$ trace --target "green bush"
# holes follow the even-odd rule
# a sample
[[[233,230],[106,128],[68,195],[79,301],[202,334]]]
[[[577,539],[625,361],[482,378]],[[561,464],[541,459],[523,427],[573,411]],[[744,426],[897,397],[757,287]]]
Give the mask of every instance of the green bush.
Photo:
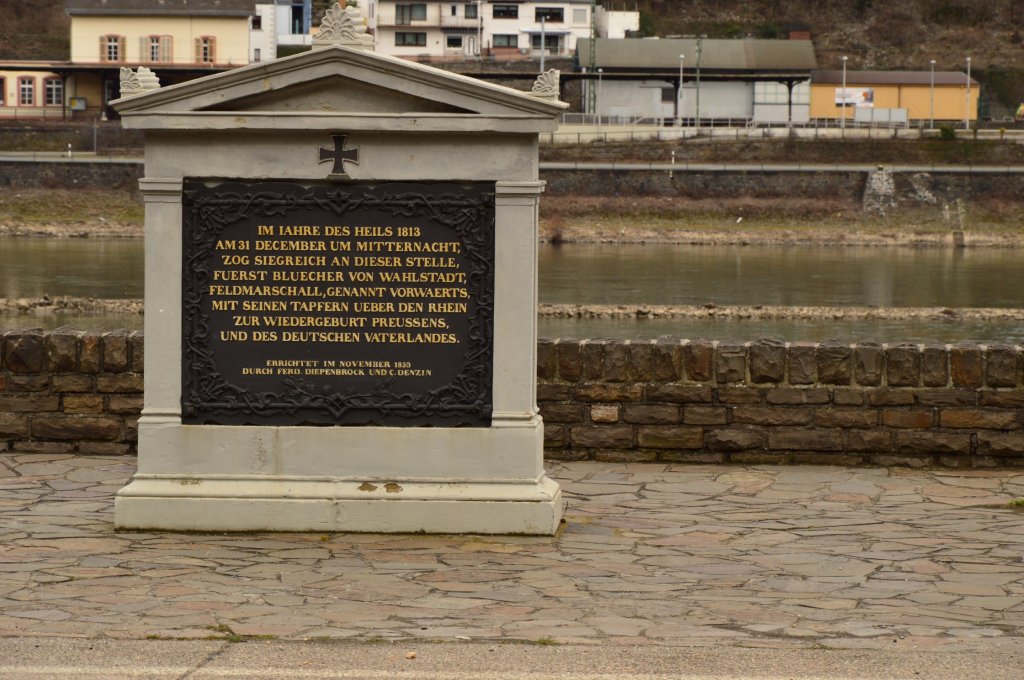
[[[939,139],[943,141],[956,141],[957,137],[956,131],[952,125],[948,124],[944,124],[939,126]]]

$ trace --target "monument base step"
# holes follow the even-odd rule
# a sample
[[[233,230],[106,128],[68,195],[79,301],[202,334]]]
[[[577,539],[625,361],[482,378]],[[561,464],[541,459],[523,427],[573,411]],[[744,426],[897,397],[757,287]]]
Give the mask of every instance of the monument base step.
[[[564,507],[559,486],[545,476],[535,482],[512,483],[330,480],[318,479],[265,479],[192,476],[137,475],[129,485],[119,491],[115,499],[115,527],[127,530],[352,532],[375,533],[443,533],[552,535],[558,529]]]

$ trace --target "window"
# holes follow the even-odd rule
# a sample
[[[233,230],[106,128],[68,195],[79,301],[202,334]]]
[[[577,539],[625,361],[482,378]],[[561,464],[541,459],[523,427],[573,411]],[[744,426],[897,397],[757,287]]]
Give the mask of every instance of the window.
[[[35,79],[31,77],[19,77],[19,106],[35,106]]]
[[[396,5],[396,24],[403,25],[409,24],[413,21],[421,21],[426,20],[426,3],[417,3],[415,4],[402,4]]]
[[[256,31],[262,31],[262,15],[256,15],[252,17],[252,23],[251,30]]]
[[[261,61],[261,49],[259,48],[254,48],[253,53],[253,62],[257,62]]]
[[[514,48],[518,47],[518,35],[514,34],[495,34],[493,37],[493,46],[496,48]]]
[[[140,58],[142,61],[171,63],[172,59],[172,36],[153,36],[145,36],[140,39]]]
[[[114,35],[106,35],[100,37],[100,60],[103,62],[119,62],[124,60],[125,56],[125,40],[124,36]]]
[[[464,4],[464,15],[466,19],[474,19],[478,18],[478,9],[477,5],[473,4]]]
[[[587,8],[578,8],[573,10],[573,23],[577,25],[588,24],[587,13]]]
[[[560,36],[556,35],[544,35],[545,49],[558,51],[560,47]],[[541,35],[537,34],[533,34],[530,36],[531,40],[531,48],[535,50],[541,50]]]
[[[195,61],[198,63],[214,63],[216,60],[216,38],[212,36],[203,36],[195,39]]]
[[[492,17],[496,19],[500,18],[507,19],[514,19],[518,18],[518,5],[510,5],[494,4],[492,10]]]
[[[463,46],[463,37],[460,35],[450,35],[446,37],[446,48],[461,49]]]
[[[674,87],[661,87],[661,102],[666,103],[670,103],[676,101],[677,97],[676,95],[676,91]]]
[[[0,107],[3,107],[5,104],[6,82],[4,78],[0,77]]]
[[[44,100],[46,106],[63,106],[64,92],[63,81],[58,77],[50,77],[45,79],[44,84]]]
[[[561,8],[539,7],[535,9],[535,21],[539,23],[540,21],[561,23],[564,22],[564,10]]]
[[[450,9],[452,18],[457,16],[457,5],[452,4]]]
[[[395,34],[395,46],[426,46],[426,33],[422,32],[399,32]]]

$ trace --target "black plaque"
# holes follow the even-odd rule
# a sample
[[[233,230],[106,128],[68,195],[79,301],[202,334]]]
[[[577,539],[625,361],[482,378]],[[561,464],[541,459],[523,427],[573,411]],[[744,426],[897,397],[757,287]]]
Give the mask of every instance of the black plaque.
[[[182,421],[198,424],[446,426],[489,426],[492,409],[494,250],[494,185],[417,183],[354,185],[186,180],[183,199]]]

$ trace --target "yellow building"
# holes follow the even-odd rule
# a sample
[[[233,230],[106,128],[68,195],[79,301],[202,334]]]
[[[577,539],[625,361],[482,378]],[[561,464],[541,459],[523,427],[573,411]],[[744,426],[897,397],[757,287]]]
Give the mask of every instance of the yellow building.
[[[979,83],[962,72],[900,71],[846,71],[845,78],[846,87],[843,91],[843,70],[819,70],[811,73],[811,119],[856,119],[857,109],[875,109],[879,114],[884,110],[905,110],[908,121],[962,122],[978,120]]]
[[[71,19],[69,60],[65,62],[29,62],[0,64],[0,118],[63,118],[109,116],[108,102],[119,97],[120,68],[144,65],[153,70],[163,85],[173,84],[249,63],[250,20],[255,14],[255,0],[78,0],[66,0],[66,10]]]

